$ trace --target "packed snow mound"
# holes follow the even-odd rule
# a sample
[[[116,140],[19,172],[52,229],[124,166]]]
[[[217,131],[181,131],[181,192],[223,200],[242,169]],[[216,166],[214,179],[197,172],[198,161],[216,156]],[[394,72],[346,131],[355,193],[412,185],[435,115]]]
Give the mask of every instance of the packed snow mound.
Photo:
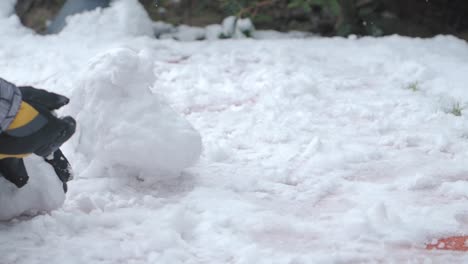
[[[81,80],[74,91],[71,108],[79,126],[75,139],[76,149],[87,161],[91,175],[104,176],[105,171],[112,173],[116,170],[141,177],[160,175],[175,175],[185,168],[193,164],[200,156],[202,143],[200,134],[182,117],[160,98],[151,92],[150,88],[153,84],[154,78],[152,57],[150,53],[144,50],[138,52],[125,48],[118,48],[98,56],[91,61],[88,68],[83,74]]]
[[[154,36],[153,23],[143,7],[137,0],[120,0],[112,2],[110,7],[102,9],[98,8],[94,10],[80,13],[67,17],[66,22],[66,26],[59,35],[82,39],[83,36],[95,36],[101,39],[109,38],[122,37],[149,36]]]
[[[27,184],[20,189],[2,177],[0,177],[0,220],[7,220],[25,214],[36,214],[39,212],[50,211],[61,207],[65,199],[65,195],[63,191],[62,183],[59,179],[50,165],[43,161],[41,157],[31,156],[24,159],[25,165],[30,178]]]

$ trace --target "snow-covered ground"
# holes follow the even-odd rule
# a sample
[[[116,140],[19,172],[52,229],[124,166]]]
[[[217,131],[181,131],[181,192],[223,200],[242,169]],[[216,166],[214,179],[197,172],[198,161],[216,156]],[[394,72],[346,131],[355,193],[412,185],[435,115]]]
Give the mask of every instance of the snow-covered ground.
[[[0,2],[0,76],[17,84],[31,84],[70,96],[73,103],[60,113],[76,115],[80,126],[77,135],[63,147],[74,167],[76,175],[62,207],[51,212],[0,222],[0,263],[110,263],[279,263],[467,263],[467,253],[425,250],[425,244],[435,238],[468,233],[468,109],[468,55],[468,44],[452,37],[438,37],[428,40],[402,38],[241,40],[178,42],[151,38],[151,23],[135,0],[120,0],[108,9],[95,11],[73,17],[63,32],[55,36],[38,36],[20,26],[17,17],[8,15],[14,0]],[[199,133],[203,142],[203,152],[196,163],[201,146]],[[47,192],[60,191],[43,186]],[[35,171],[38,177],[47,177]]]

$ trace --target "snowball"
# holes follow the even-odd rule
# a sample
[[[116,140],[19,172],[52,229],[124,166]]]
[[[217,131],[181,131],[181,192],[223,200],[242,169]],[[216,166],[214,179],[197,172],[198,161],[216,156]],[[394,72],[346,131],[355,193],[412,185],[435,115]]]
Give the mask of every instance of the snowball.
[[[250,18],[246,18],[244,19],[239,19],[237,23],[237,29],[243,33],[248,32],[250,33],[254,31],[255,29],[253,23]]]
[[[236,17],[232,16],[229,16],[224,19],[222,23],[223,33],[226,37],[230,37],[234,35],[235,31]]]
[[[205,27],[205,32],[207,41],[208,40],[214,40],[218,39],[222,36],[223,32],[223,28],[221,25],[213,24],[214,25],[209,25]]]
[[[224,36],[229,37],[238,38],[242,38],[246,37],[246,33],[251,35],[255,30],[254,26],[252,22],[249,18],[243,19],[239,19],[233,16],[232,16],[225,18],[222,23],[223,32]]]
[[[201,147],[201,138],[199,134],[190,124],[159,97],[151,93],[150,89],[154,80],[152,57],[147,51],[138,52],[125,48],[111,50],[94,58],[87,69],[82,75],[81,80],[74,90],[71,107],[79,125],[74,141],[77,151],[87,159],[95,174],[104,170],[122,169],[125,173],[138,176],[147,175],[177,174],[183,169],[193,164],[200,157]],[[94,174],[90,176],[103,176]]]
[[[41,157],[31,156],[24,159],[25,165],[30,178],[27,184],[23,187],[19,189],[7,180],[0,176],[0,220],[7,220],[25,214],[36,214],[39,212],[50,211],[61,207],[65,199],[65,195],[63,191],[62,183],[50,165],[43,161]]]

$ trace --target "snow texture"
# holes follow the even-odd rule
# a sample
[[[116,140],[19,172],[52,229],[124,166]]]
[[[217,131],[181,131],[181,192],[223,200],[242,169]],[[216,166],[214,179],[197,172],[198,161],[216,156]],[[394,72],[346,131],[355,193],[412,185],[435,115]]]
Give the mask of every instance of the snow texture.
[[[229,16],[224,19],[221,24],[214,24],[203,27],[194,27],[185,25],[181,25],[176,27],[170,24],[160,21],[153,22],[153,30],[155,38],[164,39],[173,39],[186,42],[204,40],[210,40],[210,41],[228,38],[232,38],[236,39],[249,37],[255,39],[274,39],[285,38],[289,39],[296,38],[304,38],[313,35],[306,32],[291,31],[293,32],[281,32],[269,30],[256,30],[252,22],[249,18],[241,19],[237,19],[233,16]]]
[[[0,68],[3,78],[19,84],[29,84],[70,95],[72,103],[59,114],[74,114],[79,122],[78,135],[63,147],[77,173],[62,208],[31,217],[20,217],[0,223],[0,264],[51,263],[269,263],[468,263],[467,254],[445,251],[426,251],[425,244],[441,237],[466,234],[468,226],[467,196],[468,160],[468,91],[468,44],[453,37],[441,36],[424,40],[394,36],[383,38],[325,38],[258,40],[245,39],[203,42],[181,42],[152,39],[147,31],[153,26],[136,0],[115,1],[110,8],[73,16],[64,31],[55,36],[39,36],[22,27],[16,17],[2,14],[0,21]],[[201,134],[204,149],[199,161],[188,168],[200,151],[200,138],[196,131]],[[43,184],[43,190],[52,192],[53,185]],[[451,113],[459,105],[461,117]],[[42,181],[52,180],[47,172]]]
[[[16,0],[5,0],[0,2],[0,15],[3,19],[3,17],[7,17],[13,14],[14,12],[14,6],[16,2]]]
[[[95,9],[99,7],[108,7],[110,0],[69,0],[71,1],[66,1],[58,13],[48,27],[46,32],[52,33],[56,33],[60,32],[60,30],[64,28],[66,24],[66,18],[74,14]]]

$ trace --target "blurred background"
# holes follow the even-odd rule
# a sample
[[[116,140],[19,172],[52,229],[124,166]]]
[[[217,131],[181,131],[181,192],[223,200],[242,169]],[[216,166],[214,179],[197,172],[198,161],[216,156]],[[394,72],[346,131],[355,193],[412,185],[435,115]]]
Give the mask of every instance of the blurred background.
[[[156,21],[163,21],[169,25],[186,25],[196,27],[203,27],[213,24],[221,24],[226,17],[232,16],[238,19],[249,18],[256,29],[268,29],[280,31],[297,31],[308,32],[325,36],[346,36],[351,34],[362,35],[380,36],[396,34],[414,37],[429,37],[439,34],[452,34],[468,41],[468,1],[464,0],[319,0],[159,0],[140,0],[151,18]],[[46,33],[51,23],[66,3],[66,0],[17,0],[16,11],[23,24],[39,33]],[[86,3],[92,7],[107,5],[109,1],[103,0],[69,0],[70,3]]]

